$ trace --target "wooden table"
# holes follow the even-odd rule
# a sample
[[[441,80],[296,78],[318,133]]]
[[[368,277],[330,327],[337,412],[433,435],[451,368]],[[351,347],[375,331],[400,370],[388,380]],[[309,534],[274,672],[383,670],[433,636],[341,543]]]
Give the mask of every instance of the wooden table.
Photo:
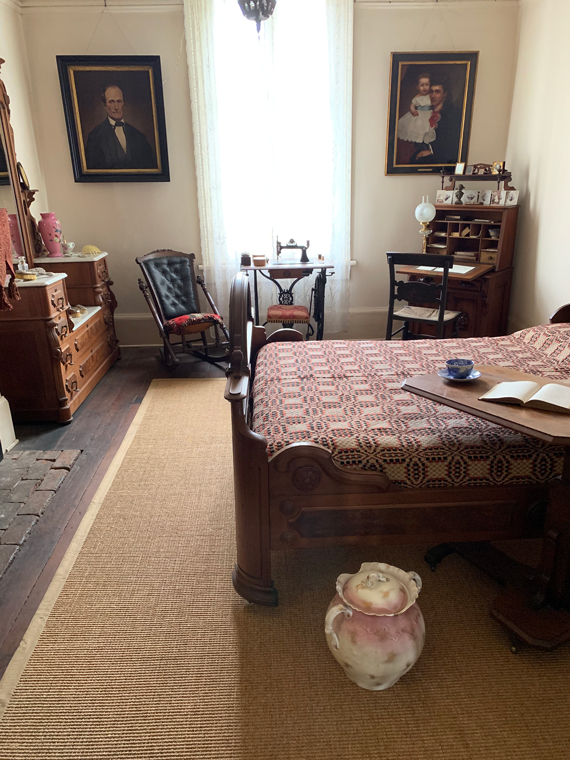
[[[531,380],[542,385],[553,382],[570,386],[568,382],[539,377],[501,367],[475,365],[482,375],[478,380],[466,383],[447,381],[435,374],[418,376],[405,380],[402,387],[408,391],[527,435],[565,447],[565,454],[562,475],[549,483],[549,500],[546,512],[541,558],[537,569],[516,562],[486,543],[440,545],[440,557],[456,551],[472,561],[496,579],[508,584],[506,589],[493,603],[491,615],[510,631],[514,652],[520,640],[537,647],[551,649],[570,639],[570,615],[567,611],[570,607],[570,415],[547,412],[510,405],[481,401],[477,398],[500,381]]]
[[[327,270],[333,270],[334,266],[331,262],[324,260],[311,260],[307,263],[301,263],[299,259],[293,260],[284,257],[277,260],[271,260],[263,266],[241,266],[241,270],[246,272],[253,271],[254,275],[254,298],[255,320],[256,325],[260,324],[257,272],[277,286],[279,293],[279,304],[289,305],[294,303],[293,296],[293,289],[300,280],[312,274],[314,269],[318,270],[315,282],[315,300],[313,314],[317,327],[316,340],[322,340],[324,332],[324,307]],[[294,280],[288,288],[283,288],[277,280],[290,279]]]

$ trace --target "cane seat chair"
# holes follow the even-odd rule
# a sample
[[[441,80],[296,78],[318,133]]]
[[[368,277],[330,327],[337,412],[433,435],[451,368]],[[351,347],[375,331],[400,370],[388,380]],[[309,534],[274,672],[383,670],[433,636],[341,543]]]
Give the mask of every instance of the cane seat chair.
[[[387,255],[390,278],[390,292],[386,333],[386,341],[402,332],[402,340],[423,339],[441,339],[445,337],[446,327],[450,326],[448,337],[458,337],[458,325],[462,312],[458,311],[446,310],[449,271],[453,264],[453,256],[401,253],[389,253]],[[441,282],[409,281],[396,279],[396,270],[398,266],[437,267],[439,272],[426,272],[426,278],[435,275],[441,276]],[[429,325],[435,328],[434,334],[413,333],[410,329],[410,322],[420,325]],[[396,301],[405,301],[407,304],[395,311]],[[393,330],[394,319],[403,323],[397,330]]]
[[[145,278],[138,280],[139,286],[146,300],[163,340],[164,348],[161,352],[161,357],[171,369],[180,363],[176,352],[190,353],[210,362],[226,361],[229,336],[223,321],[207,289],[203,277],[195,275],[194,265],[195,255],[163,249],[135,258]],[[207,312],[201,311],[198,287],[199,285],[211,309]],[[212,327],[214,331],[215,343],[209,343],[206,332]],[[200,336],[200,343],[186,337],[192,335]],[[180,341],[172,343],[171,336],[180,336]]]

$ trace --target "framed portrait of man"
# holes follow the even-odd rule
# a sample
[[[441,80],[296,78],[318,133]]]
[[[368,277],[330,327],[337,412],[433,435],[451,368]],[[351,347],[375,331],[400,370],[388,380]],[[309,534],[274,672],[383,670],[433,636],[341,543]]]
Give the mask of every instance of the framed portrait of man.
[[[169,181],[169,170],[160,60],[160,56],[57,56],[57,62],[75,182],[146,182]]]
[[[386,162],[386,175],[406,174],[439,173],[443,169],[452,174],[457,164],[467,164],[478,60],[478,52],[415,53],[392,53],[388,113]]]

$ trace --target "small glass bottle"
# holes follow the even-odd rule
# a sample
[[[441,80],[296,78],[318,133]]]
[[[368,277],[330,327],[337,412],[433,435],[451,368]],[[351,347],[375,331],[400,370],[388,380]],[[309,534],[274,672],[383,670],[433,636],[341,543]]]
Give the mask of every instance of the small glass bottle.
[[[29,268],[25,257],[21,255],[18,259],[18,263],[17,270],[20,272],[27,272]]]

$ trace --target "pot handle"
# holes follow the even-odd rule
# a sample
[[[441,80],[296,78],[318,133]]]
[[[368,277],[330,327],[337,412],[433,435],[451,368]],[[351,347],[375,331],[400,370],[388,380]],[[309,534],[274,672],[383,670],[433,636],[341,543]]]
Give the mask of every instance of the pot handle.
[[[422,587],[422,581],[420,576],[416,573],[412,571],[408,571],[408,573],[407,573],[411,579],[415,581],[417,588],[418,592],[418,594]]]
[[[352,617],[353,611],[352,609],[344,604],[337,604],[330,608],[325,619],[325,635],[331,635],[334,648],[339,650],[339,643],[338,638],[332,627],[334,620],[339,614],[344,613],[345,617],[348,618]]]

